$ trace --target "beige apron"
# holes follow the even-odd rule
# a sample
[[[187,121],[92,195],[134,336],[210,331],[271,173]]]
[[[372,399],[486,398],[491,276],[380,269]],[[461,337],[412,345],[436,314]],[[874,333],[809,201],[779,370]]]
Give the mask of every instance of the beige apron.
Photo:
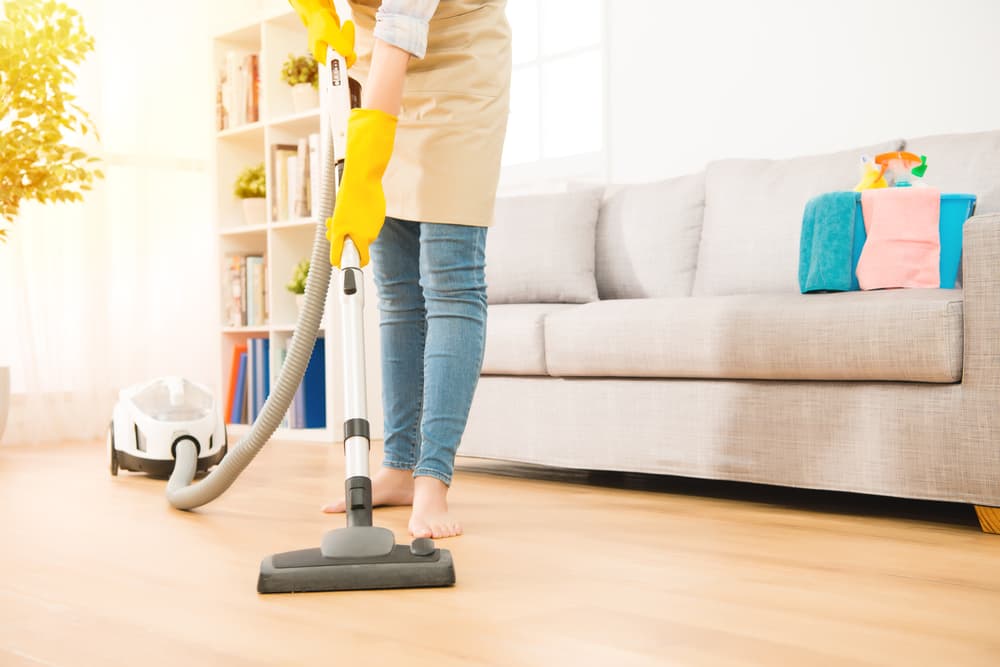
[[[511,32],[504,13],[506,0],[442,0],[430,23],[426,58],[411,58],[408,68],[393,155],[383,180],[388,216],[412,221],[483,226],[491,225],[508,114],[511,65]],[[350,74],[364,84],[370,66],[375,16],[381,0],[350,0],[356,29],[356,51],[358,59]]]

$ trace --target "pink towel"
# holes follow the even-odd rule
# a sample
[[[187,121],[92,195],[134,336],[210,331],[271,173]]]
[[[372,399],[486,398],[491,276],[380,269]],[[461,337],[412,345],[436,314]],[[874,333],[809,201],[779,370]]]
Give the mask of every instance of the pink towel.
[[[940,286],[940,241],[939,226],[940,190],[930,187],[889,188],[867,190],[862,193],[862,208],[867,237],[857,267],[857,276],[861,290],[889,288],[936,288]]]

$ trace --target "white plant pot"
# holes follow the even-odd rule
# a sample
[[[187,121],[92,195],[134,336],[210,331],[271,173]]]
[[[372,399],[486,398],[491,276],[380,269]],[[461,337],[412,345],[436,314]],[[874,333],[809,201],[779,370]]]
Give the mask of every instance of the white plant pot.
[[[295,302],[298,314],[301,314],[304,309],[306,300],[305,294],[295,294]]]
[[[267,216],[266,197],[254,197],[243,199],[244,219],[247,225],[262,225],[266,223]]]
[[[293,107],[296,113],[300,113],[314,109],[319,106],[319,98],[318,89],[314,88],[311,84],[297,84],[292,87],[292,95]]]
[[[10,403],[10,368],[7,366],[0,366],[0,441],[2,441],[3,434],[7,420]]]

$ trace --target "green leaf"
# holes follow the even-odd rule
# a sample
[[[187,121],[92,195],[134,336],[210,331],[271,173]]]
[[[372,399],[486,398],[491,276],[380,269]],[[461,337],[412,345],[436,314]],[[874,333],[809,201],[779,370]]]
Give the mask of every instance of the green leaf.
[[[83,200],[82,192],[91,189],[90,183],[105,175],[91,165],[101,160],[76,146],[65,143],[64,133],[97,133],[87,112],[75,103],[76,97],[71,89],[76,79],[76,67],[94,47],[94,39],[86,32],[82,16],[60,0],[2,0],[6,20],[0,20],[0,118],[8,120],[6,127],[0,126],[0,215],[7,222],[16,219],[22,200],[36,200],[43,203]]]

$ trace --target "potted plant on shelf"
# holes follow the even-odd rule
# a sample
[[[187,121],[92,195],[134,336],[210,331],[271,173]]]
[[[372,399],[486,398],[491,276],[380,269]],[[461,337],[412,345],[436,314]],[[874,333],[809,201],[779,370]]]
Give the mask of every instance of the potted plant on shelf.
[[[100,160],[71,142],[73,137],[89,136],[95,143],[99,140],[94,122],[78,103],[73,91],[76,84],[76,67],[94,48],[94,38],[87,33],[80,13],[58,0],[0,0],[0,242],[4,242],[19,214],[21,201],[54,202],[79,202],[103,173],[93,165]],[[0,438],[6,425],[10,393],[10,368],[0,357]]]
[[[319,103],[318,90],[318,65],[315,59],[310,55],[296,57],[290,53],[282,69],[282,80],[292,87],[292,99],[295,112],[300,113],[318,107]]]
[[[260,225],[266,223],[266,181],[264,164],[260,163],[259,165],[245,168],[239,175],[234,186],[234,193],[236,197],[242,199],[243,205],[244,219],[247,225]]]
[[[305,290],[310,267],[310,260],[302,260],[294,268],[291,281],[286,285],[286,289],[294,295],[297,308],[300,313],[303,308],[305,301]]]

